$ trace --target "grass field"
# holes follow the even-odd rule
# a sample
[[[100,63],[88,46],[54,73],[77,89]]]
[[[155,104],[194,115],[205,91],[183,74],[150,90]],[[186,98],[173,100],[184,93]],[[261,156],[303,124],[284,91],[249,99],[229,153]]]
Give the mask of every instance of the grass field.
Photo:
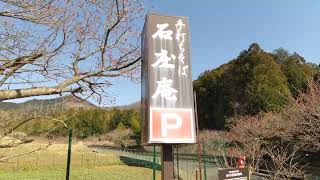
[[[123,165],[112,165],[110,166],[101,167],[83,168],[73,168],[71,172],[70,179],[79,180],[114,180],[132,180],[133,178],[137,180],[148,180],[152,179],[152,170],[144,168],[134,167]],[[65,169],[54,169],[50,170],[49,169],[45,170],[34,170],[28,171],[24,170],[18,171],[4,171],[0,172],[0,179],[3,180],[19,179],[24,180],[24,179],[45,180],[61,180],[65,179]],[[158,171],[157,176],[160,180],[160,174]]]
[[[103,179],[118,180],[116,179],[128,180],[133,178],[139,180],[148,179],[152,179],[152,169],[124,165],[123,163],[116,154],[108,153],[100,153],[94,152],[81,143],[72,144],[72,153],[71,174],[70,179],[75,180],[97,179],[98,180]],[[49,148],[30,154],[13,158],[10,162],[0,163],[0,180],[8,180],[15,179],[19,180],[30,179],[56,180],[65,179],[67,156],[67,144],[62,143],[58,143],[50,146]],[[0,149],[0,155],[5,156],[9,156],[14,154],[29,151],[45,144],[37,142],[26,144],[14,148],[4,149]],[[160,172],[157,172],[157,177],[160,177]]]

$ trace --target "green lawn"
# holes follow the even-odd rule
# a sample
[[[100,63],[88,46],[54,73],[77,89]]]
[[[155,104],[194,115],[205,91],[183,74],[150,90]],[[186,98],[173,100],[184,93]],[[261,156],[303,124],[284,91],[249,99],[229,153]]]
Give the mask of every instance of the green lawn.
[[[86,168],[82,168],[72,169],[70,179],[73,180],[132,180],[152,180],[152,170],[150,169],[134,167],[123,165],[112,165],[110,166],[100,167]],[[58,170],[31,170],[25,171],[27,170],[13,171],[0,171],[0,180],[15,180],[13,179],[22,180],[26,179],[33,180],[61,180],[65,179],[65,169]],[[160,179],[160,172],[157,172],[157,179]]]
[[[104,179],[109,180],[137,180],[152,179],[152,169],[124,165],[123,163],[116,154],[108,153],[97,153],[80,144],[74,144],[72,150],[71,176],[70,177],[71,180],[85,180],[89,179],[96,180]],[[67,154],[67,144],[54,144],[48,148],[34,153],[10,159],[10,162],[0,162],[0,180],[23,180],[27,179],[32,180],[61,180],[65,179]],[[29,151],[39,146],[39,144],[33,143],[25,144],[14,148],[4,149],[0,149],[0,155],[8,156],[23,152]],[[160,176],[160,172],[157,172],[157,180]]]

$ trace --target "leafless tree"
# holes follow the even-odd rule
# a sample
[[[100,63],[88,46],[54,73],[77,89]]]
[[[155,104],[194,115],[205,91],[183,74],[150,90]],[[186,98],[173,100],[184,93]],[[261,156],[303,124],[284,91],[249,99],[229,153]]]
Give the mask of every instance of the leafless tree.
[[[243,117],[239,117],[236,122],[226,136],[229,141],[229,147],[233,152],[234,155],[239,156],[240,154],[246,156],[246,164],[249,168],[250,174],[257,172],[259,168],[264,162],[263,157],[266,153],[261,147],[265,142],[264,138],[267,136],[266,131],[263,126],[260,120],[262,120],[257,116],[247,116]]]
[[[48,95],[60,95],[66,93],[71,93],[75,95],[79,95],[83,98],[93,98],[99,103],[109,96],[107,88],[112,85],[112,79],[119,77],[129,78],[134,80],[138,78],[138,68],[140,64],[139,38],[141,22],[140,21],[143,16],[143,8],[141,0],[0,0],[0,101],[29,97]],[[16,111],[13,117],[7,112],[1,112],[0,131],[0,143],[9,135],[27,122],[42,119],[46,119],[66,126],[65,121],[68,117],[64,119],[57,119],[49,114],[30,111],[24,110],[20,115]],[[8,156],[0,155],[0,161],[6,161],[17,156],[32,153],[43,148],[41,147],[30,151]],[[55,125],[46,128],[45,135],[49,136],[56,126]],[[13,141],[8,143],[8,147],[17,146],[20,142]],[[54,141],[50,138],[46,148]]]
[[[108,96],[106,88],[112,85],[111,78],[120,77],[137,78],[140,57],[139,46],[139,21],[143,14],[143,8],[140,0],[15,0],[0,0],[0,101],[19,98],[46,95],[60,94],[68,92],[75,93],[82,93],[82,97],[94,97],[100,103],[103,97]]]
[[[239,153],[243,153],[248,159],[247,164],[250,168],[252,172],[257,172],[258,168],[262,166],[270,171],[270,177],[274,179],[280,178],[286,178],[301,177],[303,174],[304,168],[306,164],[301,164],[302,156],[302,150],[312,152],[319,152],[320,148],[320,94],[320,87],[318,83],[314,81],[310,81],[307,90],[300,93],[296,98],[291,98],[287,106],[282,109],[281,112],[271,112],[262,114],[258,116],[253,116],[239,117],[235,122],[231,129],[227,134],[227,138]]]
[[[320,86],[317,82],[313,81],[309,81],[308,86],[308,91],[300,93],[296,99],[291,99],[290,105],[283,110],[282,115],[282,119],[287,122],[291,122],[292,126],[291,130],[293,135],[295,135],[305,150],[315,152],[320,152]]]
[[[49,105],[42,102],[44,101],[39,101],[39,103],[27,104],[23,106],[13,110],[0,110],[0,149],[10,149],[18,146],[22,144],[28,143],[33,141],[28,135],[23,129],[27,128],[35,124],[40,123],[38,121],[45,122],[45,126],[41,126],[36,128],[32,127],[34,131],[41,136],[47,138],[47,143],[43,143],[43,142],[36,147],[26,151],[20,152],[11,152],[5,150],[1,151],[0,162],[10,162],[12,158],[33,153],[37,151],[42,150],[47,148],[55,142],[56,137],[53,132],[58,128],[64,127],[67,131],[68,126],[67,121],[75,117],[79,109],[75,109],[71,111],[65,107],[65,103],[61,101],[54,103],[54,105]],[[70,113],[63,113],[67,111]],[[63,115],[58,115],[62,113]]]
[[[298,152],[301,148],[297,144],[289,143],[278,142],[274,143],[269,143],[265,148],[266,153],[270,157],[270,161],[265,162],[265,168],[268,170],[270,178],[274,180],[280,179],[284,179],[303,178],[304,173],[303,169],[305,165],[301,165],[300,156]]]
[[[271,113],[260,117],[258,116],[254,116],[240,117],[228,133],[227,135],[231,145],[237,151],[246,157],[246,164],[249,168],[251,174],[255,172],[259,173],[261,171],[268,174],[270,178],[274,179],[285,178],[291,178],[300,177],[304,174],[303,167],[304,167],[301,163],[298,151],[301,150],[300,144],[293,142],[290,128],[290,125],[282,121],[281,117],[277,114]]]

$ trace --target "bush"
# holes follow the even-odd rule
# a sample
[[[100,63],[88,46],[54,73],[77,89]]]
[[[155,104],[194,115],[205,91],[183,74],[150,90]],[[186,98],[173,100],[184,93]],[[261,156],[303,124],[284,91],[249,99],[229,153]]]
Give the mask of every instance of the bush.
[[[126,128],[121,121],[117,126],[116,130],[117,129],[118,130],[122,130],[126,129]]]
[[[8,135],[8,137],[18,140],[23,141],[27,140],[28,137],[26,133],[20,132],[12,132],[12,133]]]
[[[129,148],[130,147],[137,146],[136,140],[132,138],[134,135],[134,133],[132,129],[116,129],[106,134],[106,140],[113,142],[117,147]]]
[[[253,116],[246,116],[240,117],[235,121],[227,135],[228,140],[232,146],[238,153],[242,153],[250,160],[248,163],[252,170],[258,170],[261,165],[264,165],[267,169],[271,170],[275,178],[282,176],[294,178],[301,175],[302,171],[300,167],[304,167],[300,164],[301,160],[300,153],[303,151],[319,153],[320,147],[320,86],[316,82],[310,81],[306,92],[302,92],[295,98],[291,98],[290,103],[279,112],[271,112]],[[289,172],[292,174],[285,174]]]

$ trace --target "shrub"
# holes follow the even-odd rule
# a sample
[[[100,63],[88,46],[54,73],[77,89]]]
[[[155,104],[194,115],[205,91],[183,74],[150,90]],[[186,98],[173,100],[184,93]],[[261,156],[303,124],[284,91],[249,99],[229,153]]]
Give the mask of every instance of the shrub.
[[[27,140],[28,137],[26,133],[20,132],[12,132],[12,133],[8,135],[8,137],[18,140],[22,141]]]
[[[135,139],[132,139],[134,132],[133,133],[132,129],[116,129],[106,134],[106,140],[113,142],[117,147],[122,147],[127,148],[131,146],[135,146],[137,145]]]

